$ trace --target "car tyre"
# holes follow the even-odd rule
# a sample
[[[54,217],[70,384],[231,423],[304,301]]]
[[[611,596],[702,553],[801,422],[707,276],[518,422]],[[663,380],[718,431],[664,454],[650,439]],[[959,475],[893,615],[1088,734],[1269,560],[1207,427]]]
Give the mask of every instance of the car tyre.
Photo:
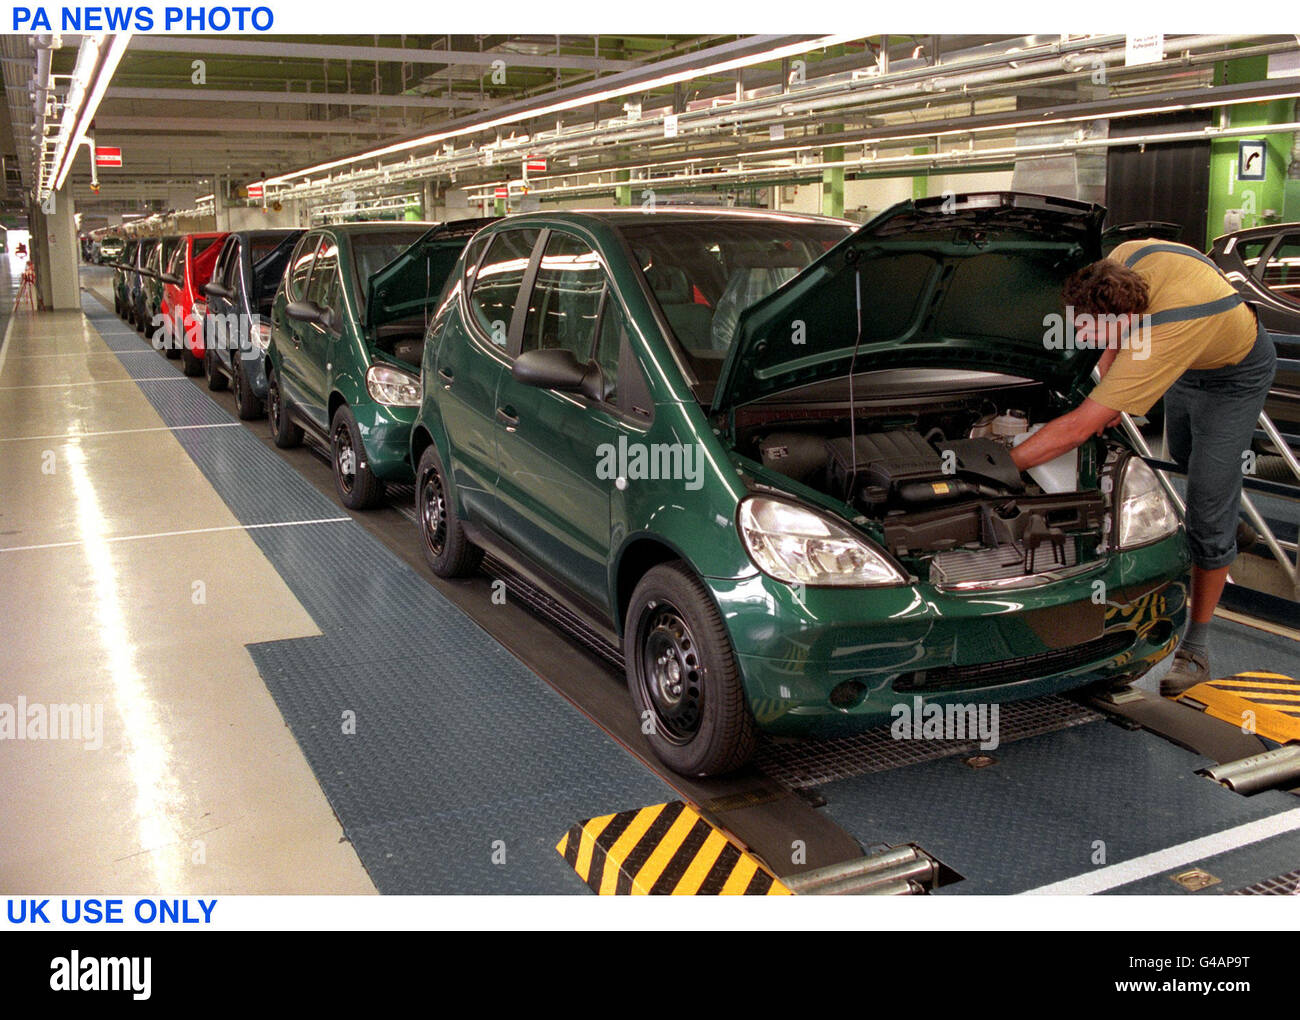
[[[298,446],[302,443],[304,433],[301,427],[296,425],[290,420],[287,407],[285,407],[277,376],[273,373],[268,373],[268,387],[267,410],[271,433],[276,446],[282,448],[290,448]]]
[[[238,417],[242,420],[254,420],[266,414],[263,401],[254,394],[249,384],[239,355],[232,354],[231,389],[232,387]]]
[[[227,388],[227,379],[218,364],[214,351],[209,348],[205,348],[202,366],[207,388],[211,391],[220,391]]]
[[[703,584],[679,561],[655,566],[639,581],[631,597],[624,630],[624,654],[628,684],[640,719],[653,722],[648,741],[657,757],[677,773],[692,776],[717,776],[737,770],[748,761],[756,745],[757,727],[747,701],[740,672],[722,617]]]
[[[369,467],[368,459],[355,418],[349,407],[345,403],[337,409],[332,419],[330,437],[331,459],[336,489],[340,500],[348,509],[363,510],[373,508],[382,498],[384,486]]]
[[[181,344],[180,355],[182,362],[182,369],[185,376],[194,377],[205,374],[206,349],[203,359],[195,355],[186,340],[182,339]]]
[[[459,578],[469,576],[477,570],[483,557],[483,550],[470,541],[456,512],[454,495],[435,445],[431,443],[422,454],[416,473],[415,509],[420,529],[425,560],[434,573],[443,578]]]

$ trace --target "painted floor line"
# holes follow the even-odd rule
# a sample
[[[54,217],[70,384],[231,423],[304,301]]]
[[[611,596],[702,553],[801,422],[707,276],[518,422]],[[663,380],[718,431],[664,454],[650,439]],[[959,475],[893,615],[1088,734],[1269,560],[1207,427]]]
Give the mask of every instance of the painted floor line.
[[[111,536],[96,540],[108,543],[115,543],[233,531],[244,531],[348,522],[352,523],[352,517],[342,517],[254,524],[241,524],[123,536]],[[82,546],[86,541],[68,541],[4,548],[0,548],[0,554]]]
[[[15,360],[44,359],[113,355],[158,353],[151,348],[147,348],[117,351],[110,348],[100,351],[77,351],[61,353],[25,355],[15,356]]]
[[[1123,862],[1099,868],[1095,871],[1025,891],[1024,895],[1087,895],[1096,894],[1194,862],[1292,831],[1300,829],[1300,808],[1296,808]]]
[[[11,437],[0,438],[0,443],[45,440],[70,440],[97,437],[139,433],[238,427],[243,423],[237,421],[173,426],[162,426],[88,432]]]
[[[80,382],[68,382],[45,384],[30,384],[0,387],[0,391],[24,390],[36,388],[66,388],[74,386],[88,386],[118,383],[138,383],[162,381],[191,380],[179,372],[173,376],[134,378],[130,377],[118,379],[95,380]]]

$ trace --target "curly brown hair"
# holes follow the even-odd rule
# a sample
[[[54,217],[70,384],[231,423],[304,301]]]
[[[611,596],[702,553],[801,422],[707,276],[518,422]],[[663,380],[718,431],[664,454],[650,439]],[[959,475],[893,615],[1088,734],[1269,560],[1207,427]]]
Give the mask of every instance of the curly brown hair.
[[[1118,315],[1141,314],[1147,311],[1150,300],[1149,290],[1144,278],[1131,268],[1111,259],[1103,259],[1083,267],[1068,278],[1063,289],[1063,297],[1066,305],[1079,312],[1095,315]]]

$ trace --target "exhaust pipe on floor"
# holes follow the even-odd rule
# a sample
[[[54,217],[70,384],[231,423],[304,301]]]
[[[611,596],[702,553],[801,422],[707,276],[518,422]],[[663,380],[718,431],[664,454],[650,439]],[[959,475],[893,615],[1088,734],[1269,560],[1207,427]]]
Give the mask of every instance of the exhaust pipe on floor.
[[[906,895],[926,892],[937,884],[939,869],[938,863],[911,845],[888,849],[872,855],[796,875],[782,877],[781,881],[797,895]]]
[[[1248,795],[1269,789],[1300,786],[1300,744],[1290,744],[1266,752],[1203,769],[1199,773],[1242,795]]]

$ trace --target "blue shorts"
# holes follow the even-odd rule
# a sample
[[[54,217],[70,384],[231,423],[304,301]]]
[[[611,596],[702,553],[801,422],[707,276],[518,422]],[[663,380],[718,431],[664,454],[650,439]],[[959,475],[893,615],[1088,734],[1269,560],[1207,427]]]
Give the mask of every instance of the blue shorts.
[[[1256,426],[1276,371],[1275,343],[1261,325],[1254,346],[1240,363],[1215,369],[1186,371],[1166,392],[1164,401],[1170,457],[1187,474],[1186,525],[1193,563],[1208,571],[1231,564],[1237,555],[1236,536],[1244,474],[1254,458],[1249,456]]]

